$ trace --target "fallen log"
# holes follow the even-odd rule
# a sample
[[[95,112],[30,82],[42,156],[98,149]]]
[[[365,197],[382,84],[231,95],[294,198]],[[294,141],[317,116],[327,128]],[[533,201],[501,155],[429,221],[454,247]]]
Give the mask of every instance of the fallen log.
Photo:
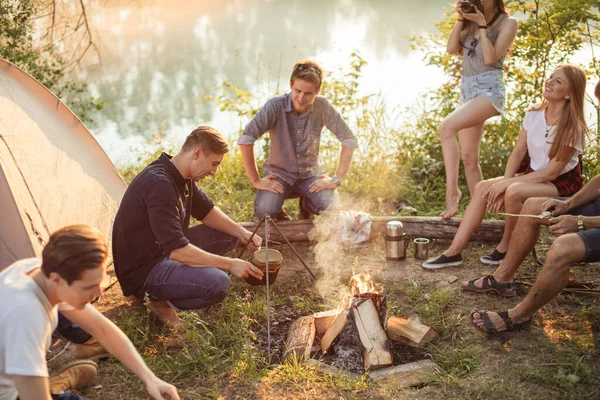
[[[393,316],[388,319],[386,326],[386,333],[389,339],[403,343],[413,347],[420,348],[437,337],[438,335],[436,331],[432,328],[419,322],[417,319],[406,319],[401,317]]]
[[[363,346],[364,366],[365,370],[373,370],[385,367],[392,364],[392,358],[387,337],[380,323],[377,309],[371,299],[366,299],[352,308],[354,315],[356,326],[358,330],[360,339]]]
[[[391,385],[398,389],[421,385],[424,383],[424,378],[428,375],[438,372],[438,366],[430,360],[421,360],[414,362],[395,366],[370,372],[368,374],[370,378],[380,385]]]
[[[402,221],[405,235],[413,237],[423,237],[433,239],[453,239],[462,219],[457,219],[443,220],[439,217],[380,216],[382,217],[372,217],[371,238],[383,235],[388,221]],[[290,221],[278,221],[277,225],[290,242],[308,241],[308,233],[314,226],[312,220],[294,220]],[[484,220],[473,234],[470,240],[486,242],[499,242],[502,237],[504,229],[504,221]],[[283,239],[275,229],[270,230],[272,240],[276,241],[283,242]],[[256,227],[256,222],[244,222],[240,224],[252,232]],[[258,228],[257,234],[264,238],[264,224]]]
[[[291,325],[286,344],[286,350],[284,354],[284,360],[288,360],[294,356],[299,360],[309,359],[311,350],[315,336],[315,329],[314,318],[312,315],[299,318]]]

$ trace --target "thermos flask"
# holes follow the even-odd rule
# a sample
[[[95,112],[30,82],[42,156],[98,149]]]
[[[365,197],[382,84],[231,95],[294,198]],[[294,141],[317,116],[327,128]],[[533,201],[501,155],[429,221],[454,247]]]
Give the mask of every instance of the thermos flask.
[[[404,235],[402,222],[398,221],[389,221],[386,226],[386,233],[385,237],[386,243],[386,259],[392,261],[404,260],[406,257],[406,250],[410,239]]]

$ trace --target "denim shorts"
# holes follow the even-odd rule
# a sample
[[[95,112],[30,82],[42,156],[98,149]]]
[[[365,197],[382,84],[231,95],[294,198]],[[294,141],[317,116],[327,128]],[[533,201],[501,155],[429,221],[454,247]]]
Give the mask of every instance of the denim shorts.
[[[463,104],[478,96],[484,97],[490,100],[495,109],[501,114],[505,105],[505,87],[503,74],[503,70],[493,70],[470,76],[462,76],[461,85],[461,97],[460,102]]]

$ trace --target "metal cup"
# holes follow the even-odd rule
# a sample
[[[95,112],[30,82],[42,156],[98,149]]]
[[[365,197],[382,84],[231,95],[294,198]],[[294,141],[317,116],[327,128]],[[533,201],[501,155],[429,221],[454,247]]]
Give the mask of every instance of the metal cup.
[[[429,246],[430,240],[426,238],[416,238],[414,239],[415,249],[415,258],[420,260],[424,260],[428,259]]]

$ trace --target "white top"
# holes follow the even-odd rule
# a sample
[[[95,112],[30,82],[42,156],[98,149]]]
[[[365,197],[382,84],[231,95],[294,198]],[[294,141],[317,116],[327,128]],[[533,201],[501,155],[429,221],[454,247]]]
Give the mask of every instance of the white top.
[[[46,352],[50,345],[52,333],[57,326],[58,318],[57,309],[73,309],[64,303],[57,307],[52,307],[46,295],[40,287],[27,273],[41,266],[41,258],[29,258],[14,263],[0,273],[0,400],[15,400],[18,395],[14,381],[10,375],[18,375],[42,377],[49,377],[46,362]]]
[[[546,126],[545,114],[544,110],[532,110],[527,113],[524,119],[523,126],[527,133],[527,146],[529,155],[531,159],[530,168],[536,171],[547,167],[550,161],[549,154],[556,131],[556,126]],[[576,151],[561,172],[561,175],[575,168],[579,160],[579,156],[583,151],[583,143],[576,143],[574,147]]]

